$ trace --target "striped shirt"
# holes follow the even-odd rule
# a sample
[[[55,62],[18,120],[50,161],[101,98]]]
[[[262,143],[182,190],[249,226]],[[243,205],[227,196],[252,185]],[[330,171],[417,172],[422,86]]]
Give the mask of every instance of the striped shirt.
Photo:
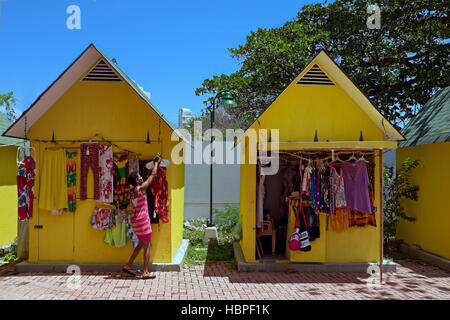
[[[146,193],[142,192],[140,186],[137,186],[137,191],[138,195],[136,199],[133,191],[131,193],[133,208],[133,212],[130,220],[133,231],[136,235],[146,235],[152,232],[150,220],[148,210],[147,197]]]

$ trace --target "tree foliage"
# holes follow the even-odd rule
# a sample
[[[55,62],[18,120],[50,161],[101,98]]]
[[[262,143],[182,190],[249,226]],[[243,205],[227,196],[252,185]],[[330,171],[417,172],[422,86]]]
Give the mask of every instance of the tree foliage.
[[[13,95],[12,91],[5,94],[0,94],[0,108],[5,115],[7,119],[13,122],[16,120],[16,115],[13,106],[16,105],[16,100]]]
[[[413,116],[437,90],[450,84],[449,68],[450,44],[444,41],[449,38],[448,2],[441,0],[381,0],[373,1],[349,0],[337,0],[331,3],[304,5],[294,19],[277,28],[269,29],[261,28],[249,34],[244,45],[229,49],[232,57],[240,63],[240,69],[230,75],[222,74],[203,81],[202,86],[196,90],[196,95],[210,95],[225,89],[231,89],[239,105],[230,107],[226,110],[234,117],[243,120],[248,126],[290,84],[323,47],[389,120],[398,127]],[[381,29],[369,29],[366,24],[368,17],[367,8],[370,3],[375,3],[381,8]],[[205,105],[211,105],[212,96],[204,101]]]
[[[226,131],[228,129],[239,129],[245,127],[245,122],[241,119],[235,117],[231,115],[222,107],[215,109],[215,114],[213,127],[221,131],[223,136],[223,140],[227,140]],[[205,112],[199,117],[194,117],[183,127],[190,132],[192,138],[194,135],[194,121],[201,121],[202,127],[203,132],[210,129],[210,122],[211,117],[209,112]]]

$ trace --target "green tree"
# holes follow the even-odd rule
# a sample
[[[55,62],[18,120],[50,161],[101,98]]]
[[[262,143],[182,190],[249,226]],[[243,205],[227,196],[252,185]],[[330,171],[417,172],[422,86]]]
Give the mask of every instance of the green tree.
[[[223,107],[215,108],[215,114],[214,127],[222,132],[223,140],[226,140],[226,129],[236,129],[243,128],[245,125],[244,121],[240,118],[234,116],[228,113]],[[194,131],[194,121],[201,121],[202,127],[203,132],[210,129],[210,112],[202,110],[203,114],[199,117],[194,117],[184,126],[190,133],[193,138]]]
[[[16,100],[13,95],[12,91],[5,94],[0,94],[0,109],[4,109],[2,111],[5,115],[7,119],[13,122],[16,120],[16,116],[15,112],[13,108],[16,104]]]
[[[235,48],[228,49],[233,59],[240,61],[240,69],[230,75],[222,74],[203,81],[202,86],[195,91],[197,95],[213,95],[226,88],[233,88],[233,95],[239,104],[226,110],[231,115],[241,119],[248,125],[284,90],[322,48],[327,50],[330,55],[368,96],[371,101],[378,107],[385,117],[399,127],[411,118],[418,110],[439,89],[450,84],[449,68],[450,44],[444,41],[449,38],[448,2],[441,0],[381,0],[373,1],[351,0],[337,0],[332,3],[315,4],[303,6],[294,19],[277,28],[269,29],[261,28],[247,36],[246,43]],[[370,3],[375,3],[381,8],[381,29],[369,29],[366,24],[368,17],[367,8]],[[204,103],[209,106],[213,98],[209,96]]]
[[[419,161],[406,158],[397,169],[395,173],[393,167],[385,166],[383,174],[384,176],[384,193],[385,193],[383,210],[384,214],[384,239],[395,238],[398,219],[401,218],[410,221],[415,221],[415,218],[411,217],[406,214],[401,202],[402,199],[407,199],[417,201],[419,188],[417,185],[413,185],[410,180],[412,171],[419,165]]]

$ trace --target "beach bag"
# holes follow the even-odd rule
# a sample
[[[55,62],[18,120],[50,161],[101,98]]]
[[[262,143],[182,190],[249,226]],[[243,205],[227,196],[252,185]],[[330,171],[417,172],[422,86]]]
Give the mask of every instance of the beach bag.
[[[303,231],[300,235],[300,250],[303,251],[310,251],[311,249],[311,247],[309,239],[309,235],[308,233],[306,220],[302,204],[301,205],[301,211],[305,227],[305,231]]]
[[[300,205],[296,217],[295,228],[292,234],[288,243],[290,250],[296,251],[300,249],[301,245],[300,244]]]
[[[290,238],[289,242],[289,246],[290,250],[296,251],[300,249],[300,239],[299,228],[295,228],[295,229]]]
[[[298,210],[294,232],[293,232],[289,241],[289,248],[294,251],[300,250],[306,252],[311,250],[311,247],[308,234],[306,221],[304,213],[302,204],[300,203]],[[304,231],[300,233],[300,219],[302,216],[305,226],[305,231]]]

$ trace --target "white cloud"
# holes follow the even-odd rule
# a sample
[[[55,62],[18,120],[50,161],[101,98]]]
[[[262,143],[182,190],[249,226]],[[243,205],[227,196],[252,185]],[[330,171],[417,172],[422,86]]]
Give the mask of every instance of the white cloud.
[[[144,93],[145,94],[147,95],[150,100],[151,96],[151,93],[149,91],[145,91],[145,89],[136,82],[137,81],[132,80]]]

